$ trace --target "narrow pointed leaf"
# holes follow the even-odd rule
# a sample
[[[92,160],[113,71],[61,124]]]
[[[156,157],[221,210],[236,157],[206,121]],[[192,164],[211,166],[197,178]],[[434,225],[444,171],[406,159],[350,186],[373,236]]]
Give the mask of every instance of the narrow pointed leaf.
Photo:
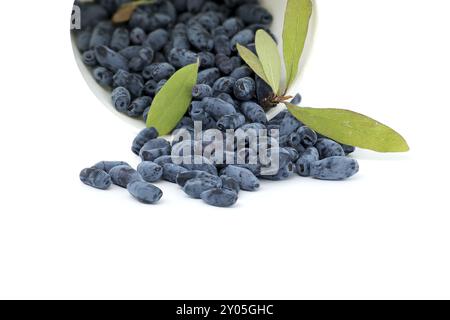
[[[135,1],[126,3],[120,6],[118,10],[115,13],[112,18],[112,22],[115,23],[124,23],[129,21],[134,12],[137,8],[138,6],[146,4],[150,4],[154,2],[154,0],[142,0],[138,1]]]
[[[295,79],[298,72],[299,63],[304,47],[308,32],[309,23],[312,12],[312,4],[311,0],[288,0],[285,15],[283,35],[283,48],[286,71],[287,87],[288,89]]]
[[[147,119],[147,127],[155,127],[161,135],[169,134],[177,125],[187,111],[192,100],[192,90],[197,80],[199,63],[188,65],[176,72],[167,82],[155,97],[151,106]]]
[[[268,83],[272,88],[275,93],[279,93],[280,84],[281,80],[281,58],[276,43],[273,39],[268,33],[263,30],[258,30],[256,34],[256,39],[255,41],[257,53],[267,79]]]
[[[262,79],[267,83],[268,83],[268,81],[264,72],[264,70],[261,63],[259,59],[252,51],[245,47],[239,44],[237,44],[237,49],[241,58],[245,61],[250,68]]]
[[[129,21],[132,15],[138,6],[136,3],[130,2],[132,3],[127,3],[121,6],[113,16],[112,18],[112,22],[117,23],[123,23]]]
[[[380,152],[405,152],[409,150],[409,146],[403,137],[397,132],[385,125],[364,115],[352,111],[340,109],[323,109],[299,107],[286,102],[288,109],[298,120],[319,133],[341,143]]]

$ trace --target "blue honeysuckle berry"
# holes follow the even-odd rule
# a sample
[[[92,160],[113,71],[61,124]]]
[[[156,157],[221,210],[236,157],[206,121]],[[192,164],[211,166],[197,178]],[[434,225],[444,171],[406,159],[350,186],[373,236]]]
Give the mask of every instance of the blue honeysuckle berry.
[[[136,170],[131,167],[127,165],[120,165],[112,168],[109,173],[114,184],[123,188],[126,188],[129,183],[136,181],[142,181],[142,178]]]
[[[301,176],[305,177],[309,177],[311,173],[310,170],[312,162],[313,163],[319,160],[320,156],[318,150],[314,147],[309,147],[300,155],[296,162],[296,172]]]
[[[345,152],[340,144],[332,140],[324,138],[320,138],[316,143],[315,146],[319,153],[320,157],[320,159],[323,159],[336,156],[345,156]]]
[[[255,97],[256,93],[256,84],[254,80],[252,78],[248,77],[243,77],[245,78],[241,78],[236,81],[233,90],[234,96],[239,100],[244,101],[248,101]]]
[[[354,175],[359,171],[359,167],[358,162],[354,159],[343,156],[335,156],[327,158],[312,163],[310,167],[310,173],[311,177],[318,179],[325,180],[342,180],[350,178]]]
[[[221,174],[226,175],[238,181],[240,186],[242,190],[249,191],[255,191],[260,188],[260,183],[257,177],[248,169],[232,165],[228,165],[225,169],[222,170]]]
[[[86,168],[81,171],[80,176],[80,180],[85,184],[94,188],[104,190],[108,189],[111,185],[112,184],[111,177],[109,174],[102,170],[95,168]]]
[[[183,188],[183,191],[188,195],[193,198],[200,199],[203,192],[213,189],[222,187],[222,181],[219,179],[199,178],[195,178],[187,181]]]
[[[144,161],[139,164],[137,168],[138,173],[140,174],[144,181],[152,183],[158,181],[162,178],[163,172],[163,168],[157,164],[153,162],[149,161]]]
[[[202,200],[206,203],[212,206],[221,207],[230,207],[234,205],[237,201],[238,197],[236,193],[236,192],[227,189],[223,189],[218,188],[214,189],[213,189],[203,192],[201,195]]]
[[[163,194],[162,190],[155,186],[147,182],[141,181],[133,181],[127,185],[127,189],[131,195],[139,201],[145,204],[153,204],[157,202],[162,198]]]
[[[133,141],[131,151],[138,156],[142,148],[145,144],[151,140],[158,138],[159,134],[157,130],[153,127],[149,127],[151,128],[146,128],[141,130],[138,134]]]

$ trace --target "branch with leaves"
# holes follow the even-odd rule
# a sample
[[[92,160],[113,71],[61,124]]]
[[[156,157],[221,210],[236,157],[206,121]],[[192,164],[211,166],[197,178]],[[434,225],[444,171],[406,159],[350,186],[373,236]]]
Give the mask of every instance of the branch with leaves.
[[[286,85],[284,91],[281,77],[282,71],[282,62],[276,43],[270,35],[263,30],[257,30],[255,43],[257,55],[242,45],[236,45],[241,57],[256,74],[271,87],[273,94],[271,98],[274,104],[284,103],[291,114],[304,124],[319,133],[341,143],[380,152],[405,152],[410,150],[406,140],[398,133],[389,127],[369,117],[349,110],[339,109],[328,109],[299,107],[285,101],[292,97],[286,95],[297,77],[299,65],[307,37],[313,8],[311,0],[288,0],[285,15],[283,34],[283,50],[286,73]]]

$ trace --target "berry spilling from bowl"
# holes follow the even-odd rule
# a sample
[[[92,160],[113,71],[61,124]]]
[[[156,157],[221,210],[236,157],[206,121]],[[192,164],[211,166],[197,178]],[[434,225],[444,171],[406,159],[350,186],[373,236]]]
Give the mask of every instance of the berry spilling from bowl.
[[[285,61],[288,72],[286,86],[281,85],[281,62],[277,49],[275,36],[269,31],[273,15],[255,0],[145,0],[141,1],[119,0],[97,0],[92,2],[74,1],[79,13],[79,28],[73,31],[76,46],[81,54],[83,63],[91,69],[92,75],[99,85],[110,90],[112,106],[119,112],[133,118],[141,118],[147,125],[132,143],[132,151],[143,160],[136,171],[127,163],[119,161],[104,161],[82,171],[80,177],[82,182],[94,188],[107,189],[113,184],[127,189],[134,198],[146,204],[156,203],[162,196],[162,191],[152,184],[160,180],[178,183],[187,195],[218,207],[229,207],[236,203],[240,191],[256,191],[261,187],[260,179],[276,181],[288,179],[294,174],[324,180],[345,180],[360,170],[357,161],[347,156],[356,149],[347,142],[345,134],[337,140],[327,126],[322,130],[317,130],[314,115],[319,109],[297,107],[302,100],[300,95],[290,96],[286,94],[296,74],[307,31],[312,6],[310,0],[289,0],[286,13],[285,32],[291,20],[306,17],[302,23],[292,23],[300,35],[298,49],[285,49]],[[286,103],[288,108],[269,120],[265,112],[280,103]],[[159,136],[169,134],[175,129],[175,137],[171,143]],[[293,9],[301,10],[304,15],[289,17]],[[285,34],[282,39],[288,44],[293,41]],[[290,63],[286,56],[296,56]],[[375,141],[373,149],[381,147]]]

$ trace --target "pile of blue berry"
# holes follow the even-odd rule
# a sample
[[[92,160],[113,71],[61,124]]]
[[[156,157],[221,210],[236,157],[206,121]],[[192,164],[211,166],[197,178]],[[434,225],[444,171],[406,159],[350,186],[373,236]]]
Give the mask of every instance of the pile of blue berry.
[[[199,142],[204,148],[206,139],[175,141],[171,143],[160,137],[156,129],[148,128],[141,131],[133,142],[132,151],[141,158],[142,162],[136,170],[124,162],[101,162],[81,172],[80,177],[85,184],[100,189],[107,189],[113,184],[128,189],[131,195],[143,203],[156,203],[162,196],[162,191],[153,183],[163,180],[178,184],[189,197],[200,199],[213,206],[228,207],[236,203],[240,191],[257,191],[260,187],[260,179],[280,181],[288,179],[294,172],[301,176],[325,180],[342,180],[353,176],[359,169],[358,162],[346,156],[354,151],[353,147],[340,144],[317,133],[301,123],[286,110],[269,121],[264,110],[274,106],[272,89],[243,63],[236,50],[237,42],[255,52],[255,33],[259,28],[270,32],[271,14],[259,5],[257,0],[176,0],[156,1],[152,4],[139,6],[126,24],[115,25],[111,21],[111,17],[120,5],[131,1],[117,0],[99,0],[92,3],[81,4],[82,29],[76,32],[77,47],[82,53],[84,63],[92,68],[93,75],[99,84],[112,89],[112,103],[119,112],[146,120],[153,98],[177,69],[200,60],[200,70],[197,83],[192,92],[193,100],[187,112],[176,128],[194,133],[195,122],[200,123],[204,135],[210,129],[218,129],[225,136],[227,130],[236,129],[258,133],[275,131],[280,134],[276,144],[269,143],[269,152],[278,156],[279,160],[278,170],[269,175],[262,173],[265,163],[221,163],[215,157],[189,156],[190,160],[194,157],[200,157],[202,161],[181,161],[185,155],[179,153],[187,146],[192,151]],[[248,158],[253,151],[247,143],[242,149],[233,149],[233,154]],[[301,103],[301,96],[297,95],[290,103],[297,104]]]
[[[260,6],[256,0],[156,0],[151,4],[138,6],[127,23],[115,24],[110,20],[113,14],[124,4],[132,0],[98,0],[88,3],[75,1],[81,12],[81,30],[75,30],[76,44],[81,53],[84,64],[92,68],[93,77],[101,86],[112,89],[112,104],[120,112],[132,117],[141,117],[145,120],[154,97],[170,77],[179,69],[200,60],[199,84],[203,84],[196,93],[196,99],[214,95],[222,99],[229,96],[219,96],[220,93],[228,94],[234,91],[242,101],[254,99],[255,89],[254,73],[243,62],[236,51],[236,44],[245,45],[255,52],[255,33],[259,28],[270,32],[269,26],[273,18],[268,11]],[[260,88],[262,95],[267,93],[268,87]]]
[[[304,177],[311,177],[324,180],[344,180],[356,174],[359,169],[357,161],[345,155],[354,151],[353,147],[343,145],[319,135],[299,122],[287,112],[281,112],[278,116],[265,124],[257,123],[247,123],[240,127],[241,130],[252,130],[257,133],[255,129],[273,127],[277,127],[285,134],[277,147],[270,146],[269,152],[277,153],[279,164],[277,172],[272,175],[262,175],[263,164],[248,162],[241,164],[235,161],[230,164],[215,161],[215,154],[209,158],[195,155],[194,150],[198,142],[204,147],[208,145],[204,140],[177,140],[171,143],[159,137],[156,128],[144,128],[133,141],[131,150],[143,160],[135,170],[124,161],[103,161],[81,171],[80,178],[82,182],[92,187],[105,190],[113,184],[128,189],[131,195],[143,203],[152,204],[160,200],[163,192],[153,184],[161,180],[179,184],[187,195],[195,199],[201,199],[209,205],[220,207],[229,207],[236,203],[240,191],[257,191],[260,187],[260,179],[278,181],[287,179],[294,173]],[[246,147],[240,150],[234,149],[233,154],[251,152]],[[193,120],[185,117],[185,129],[190,130],[188,122]],[[187,155],[182,152],[187,145],[189,151]]]

